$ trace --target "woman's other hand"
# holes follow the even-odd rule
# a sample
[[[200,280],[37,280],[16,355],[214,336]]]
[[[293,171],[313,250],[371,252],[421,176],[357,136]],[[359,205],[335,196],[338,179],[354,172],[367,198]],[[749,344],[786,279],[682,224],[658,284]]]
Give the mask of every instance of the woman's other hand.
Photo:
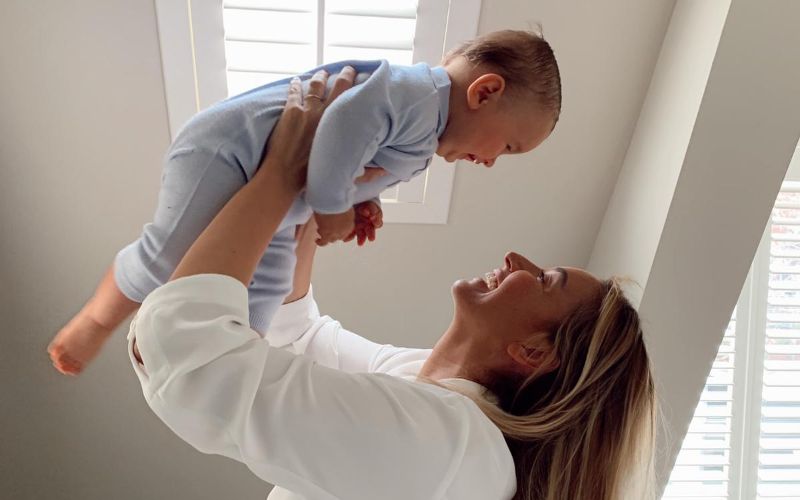
[[[309,81],[307,95],[303,95],[302,83],[298,77],[291,80],[286,104],[284,110],[267,143],[267,153],[260,168],[269,168],[281,170],[289,188],[298,192],[305,186],[308,161],[312,142],[317,125],[326,107],[342,93],[352,87],[356,72],[352,67],[346,66],[338,75],[329,95],[325,96],[328,74],[323,70],[315,73]]]
[[[355,209],[351,207],[348,211],[338,214],[324,214],[314,213],[314,218],[317,225],[317,232],[319,237],[316,241],[317,245],[322,246],[347,238],[355,229]]]

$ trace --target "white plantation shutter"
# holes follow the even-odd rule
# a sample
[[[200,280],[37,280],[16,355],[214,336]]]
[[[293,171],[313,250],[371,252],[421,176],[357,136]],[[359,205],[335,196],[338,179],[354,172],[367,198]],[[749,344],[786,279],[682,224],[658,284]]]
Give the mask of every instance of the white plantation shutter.
[[[184,123],[196,112],[224,98],[307,70],[324,63],[346,59],[386,59],[391,63],[408,65],[419,61],[436,65],[445,51],[476,35],[482,0],[187,0],[183,2],[156,0],[156,6],[170,125],[173,138]],[[454,175],[453,167],[435,156],[428,170],[408,183],[402,183],[382,194],[384,222],[447,223]]]
[[[223,16],[225,40],[227,95],[235,95],[266,83],[300,73],[317,65],[317,25],[316,0],[226,0],[223,5]]]
[[[722,500],[728,498],[730,476],[734,370],[735,358],[734,350],[736,326],[736,313],[734,312],[713,365],[671,476],[670,481],[662,498],[667,499],[679,498],[686,499]]]
[[[386,59],[391,63],[408,65],[414,62],[413,45],[415,36],[417,0],[366,1],[362,0],[325,0],[325,16],[323,22],[325,36],[323,46],[323,62],[350,59]]]
[[[777,198],[770,222],[754,259],[748,279],[725,335],[663,497],[667,499],[740,500],[800,500],[800,182],[785,181]]]
[[[321,64],[347,59],[386,59],[392,63],[408,65],[412,63],[417,4],[416,0],[396,0],[379,2],[356,0],[225,0],[223,6],[228,95],[235,95],[260,85],[305,71]]]
[[[773,211],[770,232],[771,236],[768,298],[762,381],[760,430],[758,447],[757,499],[800,499],[800,183],[787,183],[783,187]]]

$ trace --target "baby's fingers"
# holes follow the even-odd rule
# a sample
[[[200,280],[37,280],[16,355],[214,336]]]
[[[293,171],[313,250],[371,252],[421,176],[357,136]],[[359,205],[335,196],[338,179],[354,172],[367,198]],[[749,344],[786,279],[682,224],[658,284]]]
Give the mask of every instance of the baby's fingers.
[[[382,216],[383,218],[382,210],[378,209],[374,215],[370,218],[370,220],[372,224],[375,228],[381,228],[383,225],[383,221]]]
[[[365,228],[360,228],[358,231],[358,238],[357,240],[358,246],[363,246],[367,238]]]

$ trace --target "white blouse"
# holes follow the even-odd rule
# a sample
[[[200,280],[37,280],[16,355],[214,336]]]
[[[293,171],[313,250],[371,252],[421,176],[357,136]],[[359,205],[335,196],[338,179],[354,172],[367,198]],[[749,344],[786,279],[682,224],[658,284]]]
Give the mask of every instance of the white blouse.
[[[374,343],[348,331],[328,316],[321,317],[312,294],[280,308],[265,339],[248,327],[248,291],[238,280],[222,275],[198,275],[172,281],[149,294],[132,322],[128,338],[128,353],[150,407],[177,435],[202,452],[223,455],[242,462],[261,479],[276,485],[269,500],[424,500],[506,500],[512,497],[516,487],[513,459],[501,433],[470,399],[458,393],[414,380],[431,350],[402,348]],[[482,386],[462,378],[441,381],[491,396]],[[134,337],[145,366],[137,362],[131,349]]]

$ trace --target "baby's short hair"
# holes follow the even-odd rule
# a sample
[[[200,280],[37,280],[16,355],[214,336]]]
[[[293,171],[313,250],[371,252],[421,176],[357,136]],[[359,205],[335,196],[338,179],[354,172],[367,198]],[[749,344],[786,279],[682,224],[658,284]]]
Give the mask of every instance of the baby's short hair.
[[[551,47],[539,32],[515,30],[503,30],[489,33],[466,42],[449,52],[444,59],[445,64],[457,56],[463,56],[470,63],[476,66],[484,65],[505,79],[507,88],[511,94],[534,99],[546,112],[551,112],[555,123],[559,118],[561,107],[561,83],[559,69]]]

